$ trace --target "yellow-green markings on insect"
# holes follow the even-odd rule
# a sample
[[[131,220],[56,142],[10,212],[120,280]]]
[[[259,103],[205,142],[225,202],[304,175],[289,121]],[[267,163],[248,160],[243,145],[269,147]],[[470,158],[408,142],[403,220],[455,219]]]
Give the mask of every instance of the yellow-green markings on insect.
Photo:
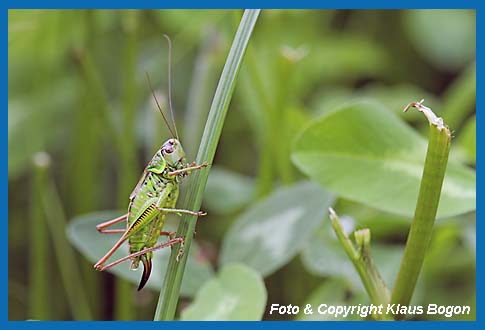
[[[168,41],[169,49],[168,73],[169,77],[169,103],[172,119],[176,134],[174,134],[157,100],[148,76],[147,77],[153,96],[167,126],[172,135],[155,154],[148,164],[129,198],[128,212],[119,217],[97,225],[98,231],[105,234],[122,234],[121,238],[114,245],[93,267],[101,272],[127,260],[131,260],[130,268],[134,270],[138,269],[140,260],[144,267],[143,274],[138,289],[141,290],[147,282],[151,272],[153,251],[179,243],[180,247],[177,259],[182,255],[184,239],[180,237],[175,237],[176,233],[163,231],[164,222],[167,214],[172,213],[180,215],[184,213],[196,216],[202,216],[207,214],[201,211],[195,212],[175,208],[179,193],[179,186],[180,180],[192,171],[201,169],[209,165],[205,162],[199,165],[186,163],[185,153],[179,140],[171,104],[170,68],[171,58],[171,43],[169,38],[165,36]],[[107,261],[120,246],[128,240],[129,246],[129,255],[105,265]],[[107,229],[108,227],[124,221],[128,224],[126,229]],[[157,245],[158,238],[163,235],[169,237],[168,241]]]

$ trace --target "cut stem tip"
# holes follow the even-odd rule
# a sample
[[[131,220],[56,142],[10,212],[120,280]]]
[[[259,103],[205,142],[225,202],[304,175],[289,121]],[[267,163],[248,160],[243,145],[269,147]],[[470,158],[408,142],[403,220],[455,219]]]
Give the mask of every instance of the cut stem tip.
[[[435,126],[440,130],[445,129],[446,127],[442,118],[437,116],[436,115],[432,110],[432,109],[424,105],[423,106],[424,99],[419,100],[421,101],[412,102],[407,105],[403,110],[403,112],[407,112],[407,110],[411,108],[415,108],[419,111],[423,113],[428,120],[430,124]]]

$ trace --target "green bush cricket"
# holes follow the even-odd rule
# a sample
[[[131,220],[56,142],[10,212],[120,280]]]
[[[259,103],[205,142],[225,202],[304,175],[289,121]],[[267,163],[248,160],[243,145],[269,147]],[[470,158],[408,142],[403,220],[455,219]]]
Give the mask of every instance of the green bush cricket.
[[[157,100],[148,76],[147,77],[154,99],[167,127],[172,135],[155,154],[148,164],[129,198],[128,212],[118,218],[99,224],[97,228],[99,232],[107,234],[122,233],[121,237],[115,244],[93,267],[99,271],[103,271],[127,260],[131,260],[130,268],[134,270],[138,269],[140,260],[144,267],[143,274],[138,289],[141,290],[147,282],[151,272],[153,251],[180,243],[180,248],[177,260],[183,252],[183,238],[175,237],[176,233],[163,231],[166,214],[173,213],[180,215],[183,213],[198,216],[204,216],[204,212],[195,212],[175,208],[179,193],[179,186],[180,180],[194,170],[198,170],[208,166],[206,162],[199,165],[186,163],[185,153],[179,140],[171,103],[171,87],[170,83],[171,69],[171,43],[169,37],[164,35],[168,41],[169,49],[168,67],[169,85],[169,103],[175,134],[172,130]],[[116,250],[127,240],[129,244],[129,255],[106,265],[104,265]],[[111,226],[126,220],[127,229],[106,229]],[[160,235],[169,236],[169,241],[160,244],[156,244]]]

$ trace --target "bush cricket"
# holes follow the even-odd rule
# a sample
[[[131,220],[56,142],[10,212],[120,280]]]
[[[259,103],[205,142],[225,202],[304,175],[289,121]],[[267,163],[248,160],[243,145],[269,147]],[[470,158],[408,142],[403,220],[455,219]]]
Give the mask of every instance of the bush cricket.
[[[175,208],[179,193],[179,186],[180,180],[192,171],[201,169],[209,165],[205,162],[199,165],[186,163],[185,153],[179,140],[177,129],[175,124],[171,101],[171,43],[169,37],[164,35],[168,42],[169,48],[168,67],[169,87],[169,106],[175,131],[173,132],[157,100],[148,75],[147,79],[157,106],[172,137],[166,141],[149,162],[129,198],[128,212],[119,217],[97,225],[98,231],[105,234],[111,234],[122,233],[121,237],[115,244],[94,266],[95,270],[103,271],[127,260],[131,260],[130,268],[134,270],[138,269],[140,260],[144,267],[143,274],[137,290],[141,290],[147,282],[151,272],[153,251],[180,243],[180,248],[177,261],[182,254],[184,239],[180,237],[175,237],[176,233],[163,231],[163,227],[167,214],[172,213],[180,215],[184,213],[199,216],[207,215],[206,213],[179,209]],[[112,254],[127,240],[129,244],[129,255],[106,265],[105,264]],[[106,229],[111,226],[126,220],[127,229]],[[168,241],[157,245],[158,239],[161,235],[170,237]]]

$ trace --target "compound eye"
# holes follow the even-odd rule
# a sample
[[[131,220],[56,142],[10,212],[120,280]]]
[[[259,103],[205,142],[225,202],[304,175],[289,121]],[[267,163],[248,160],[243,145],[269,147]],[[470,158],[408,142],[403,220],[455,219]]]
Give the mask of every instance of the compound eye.
[[[171,146],[167,146],[163,148],[163,151],[168,154],[171,154],[173,152],[173,148]]]

